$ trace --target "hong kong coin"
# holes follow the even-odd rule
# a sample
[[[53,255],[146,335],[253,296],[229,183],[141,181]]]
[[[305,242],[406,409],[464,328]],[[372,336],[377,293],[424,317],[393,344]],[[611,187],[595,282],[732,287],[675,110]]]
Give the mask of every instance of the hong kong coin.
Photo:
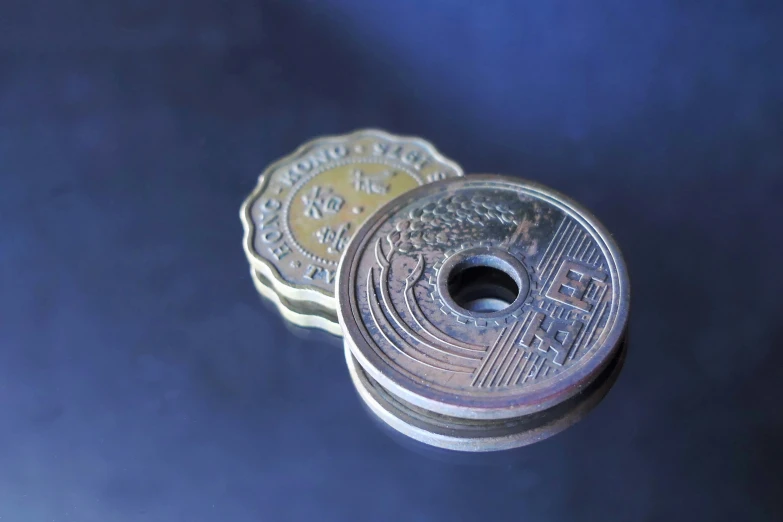
[[[513,178],[483,175],[439,182],[410,191],[384,206],[363,225],[345,252],[338,274],[338,315],[349,350],[369,379],[404,404],[447,417],[498,421],[532,415],[549,415],[593,383],[618,357],[627,322],[630,293],[627,271],[617,246],[599,222],[576,202],[540,185]]]
[[[258,292],[276,307],[283,319],[296,326],[306,328],[317,328],[339,337],[342,333],[335,312],[314,303],[303,302],[295,303],[278,294],[271,288],[271,284],[265,276],[258,271],[251,268],[251,275]]]
[[[348,135],[317,139],[302,146],[291,155],[279,160],[264,171],[255,189],[243,204],[240,214],[245,229],[244,248],[252,266],[267,278],[273,290],[292,302],[311,302],[335,310],[334,285],[338,262],[349,240],[358,228],[377,208],[400,194],[426,183],[463,175],[460,167],[444,157],[430,144],[422,139],[394,136],[378,130],[361,130]]]

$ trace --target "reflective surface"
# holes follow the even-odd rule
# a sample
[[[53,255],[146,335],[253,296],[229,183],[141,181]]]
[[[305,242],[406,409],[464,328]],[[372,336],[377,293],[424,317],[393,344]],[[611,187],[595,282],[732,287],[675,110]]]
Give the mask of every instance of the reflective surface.
[[[780,314],[783,205],[780,54],[783,19],[779,2],[494,2],[350,1],[174,1],[88,2],[3,1],[0,22],[0,512],[2,522],[76,521],[80,522],[437,521],[781,521],[783,410],[780,406],[783,359]],[[593,210],[620,243],[635,287],[628,358],[612,391],[584,420],[549,440],[524,448],[516,459],[492,468],[452,464],[409,450],[379,433],[352,387],[342,351],[290,334],[275,311],[263,306],[249,278],[236,209],[254,186],[258,169],[311,137],[369,126],[425,136],[469,171],[514,172],[565,192]]]
[[[335,312],[313,303],[303,302],[293,302],[278,294],[272,287],[270,282],[262,273],[251,268],[251,277],[256,288],[260,295],[273,305],[284,320],[299,328],[313,328],[321,330],[335,336],[343,336]]]

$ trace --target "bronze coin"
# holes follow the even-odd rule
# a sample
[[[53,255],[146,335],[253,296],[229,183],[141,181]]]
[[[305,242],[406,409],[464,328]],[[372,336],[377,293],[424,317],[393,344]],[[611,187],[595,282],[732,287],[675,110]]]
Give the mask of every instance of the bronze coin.
[[[348,347],[363,371],[388,393],[407,404],[435,414],[464,419],[512,419],[556,408],[584,390],[616,360],[626,328],[630,297],[629,277],[617,245],[597,219],[574,201],[539,184],[510,177],[479,175],[433,183],[403,194],[377,211],[358,231],[346,251],[338,272],[338,315]]]
[[[625,351],[624,342],[620,351],[599,377],[577,394],[553,408],[534,414],[508,419],[486,420],[466,419],[441,415],[415,406],[391,394],[365,373],[353,356],[349,345],[346,341],[344,351],[351,378],[360,398],[372,415],[392,429],[424,444],[450,450],[466,452],[482,452],[507,450],[531,444],[557,434],[580,420],[603,398],[615,381],[623,364]]]

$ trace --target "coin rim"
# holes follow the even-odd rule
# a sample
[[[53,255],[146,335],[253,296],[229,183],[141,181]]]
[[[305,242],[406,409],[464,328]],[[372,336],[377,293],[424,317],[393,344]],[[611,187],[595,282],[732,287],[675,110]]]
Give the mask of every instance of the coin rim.
[[[441,433],[426,428],[426,422],[420,418],[416,425],[404,420],[407,413],[405,404],[399,402],[392,404],[370,385],[369,377],[353,355],[348,338],[344,339],[344,354],[352,382],[360,398],[370,411],[374,415],[388,426],[401,434],[428,445],[449,450],[464,452],[487,452],[508,450],[533,444],[549,438],[569,428],[581,420],[597,406],[613,387],[624,365],[627,348],[627,340],[624,336],[618,352],[614,354],[610,362],[615,364],[615,368],[606,367],[602,382],[596,382],[597,387],[584,397],[578,399],[563,415],[553,418],[531,428],[514,431],[512,427],[508,434],[482,437],[463,437]]]
[[[334,291],[330,293],[319,288],[301,284],[291,283],[285,280],[277,267],[270,261],[256,253],[253,244],[256,228],[250,210],[253,204],[264,192],[268,186],[268,175],[285,164],[292,162],[313,148],[336,143],[343,143],[368,137],[373,137],[399,144],[413,143],[426,151],[436,161],[454,170],[457,178],[465,176],[462,168],[454,161],[444,156],[433,144],[418,136],[404,136],[391,134],[380,129],[370,128],[356,130],[346,134],[322,136],[308,141],[300,146],[293,152],[273,162],[260,174],[255,188],[243,201],[239,213],[244,232],[243,239],[243,246],[248,262],[270,281],[272,289],[278,294],[292,301],[313,302],[332,310],[338,309]]]
[[[305,313],[295,310],[294,305],[283,297],[278,294],[264,282],[264,276],[251,266],[250,271],[255,287],[258,293],[271,302],[277,309],[283,319],[296,326],[306,328],[313,328],[321,330],[338,337],[342,337],[342,331],[336,318],[333,320],[316,312],[311,314]],[[325,308],[323,314],[329,313]]]
[[[384,388],[411,404],[448,416],[479,419],[494,419],[518,417],[546,409],[570,398],[599,375],[612,359],[626,329],[630,308],[630,283],[626,265],[619,248],[606,228],[590,211],[566,195],[539,183],[513,176],[490,174],[470,174],[463,178],[443,180],[419,187],[399,196],[383,206],[359,228],[347,246],[338,269],[337,278],[338,318],[345,338],[351,340],[352,352],[363,369]],[[456,394],[448,394],[438,389],[432,398],[432,388],[420,380],[413,379],[382,360],[369,345],[368,339],[374,342],[358,316],[355,296],[350,291],[349,282],[355,274],[359,249],[367,248],[363,243],[398,210],[410,204],[413,200],[447,190],[454,183],[462,185],[488,183],[510,185],[554,206],[574,219],[605,244],[607,262],[615,265],[609,274],[616,279],[616,298],[611,310],[614,321],[599,348],[602,353],[596,354],[572,371],[554,377],[529,387],[515,397],[492,398],[488,396],[472,397]],[[561,384],[567,379],[568,385]]]

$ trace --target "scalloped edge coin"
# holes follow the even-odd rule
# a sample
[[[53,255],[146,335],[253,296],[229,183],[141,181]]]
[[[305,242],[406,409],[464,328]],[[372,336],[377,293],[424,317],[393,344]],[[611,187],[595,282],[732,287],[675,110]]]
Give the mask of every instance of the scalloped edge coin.
[[[297,308],[297,304],[292,303],[275,292],[266,278],[259,272],[251,267],[251,276],[258,293],[274,305],[284,320],[295,326],[310,329],[318,329],[338,337],[342,337],[342,331],[334,314],[320,306],[308,303],[306,308]]]
[[[257,227],[252,215],[253,205],[270,190],[281,190],[278,186],[272,187],[274,174],[310,153],[320,153],[328,147],[342,147],[363,140],[379,140],[373,143],[374,154],[376,142],[383,146],[383,152],[373,155],[349,149],[349,154],[355,154],[355,160],[348,158],[352,162],[361,163],[361,158],[367,158],[366,163],[386,164],[404,171],[413,177],[420,186],[444,178],[462,177],[464,173],[458,164],[441,154],[434,145],[420,137],[394,135],[378,129],[362,129],[346,134],[320,137],[307,142],[288,155],[269,165],[259,177],[255,188],[242,204],[239,214],[244,228],[243,246],[249,263],[269,281],[269,287],[290,303],[314,303],[334,311],[337,307],[333,283],[329,289],[302,282],[292,282],[281,274],[281,267],[259,253],[254,246]],[[425,165],[428,171],[437,165],[438,169],[432,172],[433,180],[418,176],[416,170]],[[304,260],[291,260],[290,265],[298,270],[307,262],[306,255]],[[304,251],[293,245],[285,245],[295,255],[302,255]],[[289,188],[292,195],[299,188],[295,185]],[[415,153],[416,163],[411,160],[411,153]],[[421,157],[420,152],[424,152],[426,157]],[[284,222],[280,228],[288,227]],[[335,271],[338,265],[335,261]]]

